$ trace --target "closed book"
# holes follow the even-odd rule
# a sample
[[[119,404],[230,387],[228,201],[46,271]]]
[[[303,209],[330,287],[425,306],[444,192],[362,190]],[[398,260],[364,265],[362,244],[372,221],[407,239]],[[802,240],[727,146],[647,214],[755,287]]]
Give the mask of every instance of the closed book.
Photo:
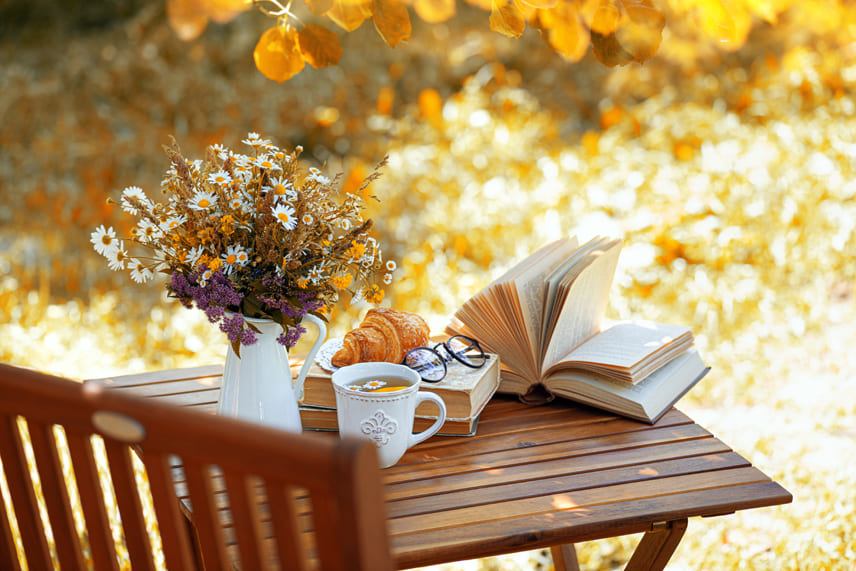
[[[420,390],[430,391],[441,397],[445,403],[447,419],[470,419],[478,416],[486,404],[498,389],[500,380],[500,366],[499,357],[494,354],[488,354],[484,365],[478,369],[473,369],[455,361],[448,363],[447,373],[444,379],[435,383],[422,381],[419,386]],[[335,392],[332,383],[331,374],[316,364],[311,368],[304,382],[304,396],[299,404],[303,406],[317,407],[334,409],[336,405]],[[424,401],[417,406],[416,415],[424,417],[436,417],[436,405]],[[298,362],[293,368],[300,367]]]
[[[303,428],[307,430],[332,431],[338,431],[337,409],[306,406],[300,406],[299,410]],[[471,436],[475,434],[479,417],[478,415],[473,417],[461,419],[453,418],[446,418],[444,424],[436,434],[444,436]],[[415,416],[413,433],[422,432],[428,428],[436,421],[437,417],[423,416]]]

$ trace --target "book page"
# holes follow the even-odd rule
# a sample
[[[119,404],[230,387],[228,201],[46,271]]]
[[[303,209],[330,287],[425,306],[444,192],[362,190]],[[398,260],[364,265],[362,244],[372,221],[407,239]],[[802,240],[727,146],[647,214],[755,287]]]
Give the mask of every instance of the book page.
[[[535,263],[530,265],[513,278],[513,282],[529,348],[532,362],[539,366],[542,349],[540,344],[542,339],[543,290],[544,279],[565,259],[572,256],[577,247],[577,242],[575,238],[559,240],[555,246]]]
[[[547,277],[545,283],[545,299],[544,316],[542,320],[541,341],[541,353],[538,360],[543,361],[547,342],[551,337],[560,314],[564,305],[568,290],[570,286],[576,278],[593,260],[591,253],[606,245],[609,241],[604,238],[597,237],[586,243]]]
[[[667,345],[688,334],[692,334],[690,328],[684,326],[642,321],[617,324],[601,332],[560,358],[557,367],[565,363],[591,363],[630,370],[655,353],[664,349]]]
[[[558,360],[584,341],[599,332],[620,251],[620,241],[613,241],[602,248],[594,251],[590,254],[593,258],[591,262],[570,285],[558,318],[548,342],[542,365],[542,372],[551,368]]]
[[[698,382],[704,375],[707,369],[696,349],[691,348],[635,385],[600,377],[595,374],[573,371],[559,371],[545,380],[545,385],[553,394],[592,406],[648,422],[653,422],[670,406]]]

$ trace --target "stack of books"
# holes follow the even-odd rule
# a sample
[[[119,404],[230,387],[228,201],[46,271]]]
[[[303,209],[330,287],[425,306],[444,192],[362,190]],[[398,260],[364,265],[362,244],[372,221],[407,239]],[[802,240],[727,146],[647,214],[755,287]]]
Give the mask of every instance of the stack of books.
[[[437,434],[449,436],[470,436],[475,434],[479,417],[486,404],[498,389],[500,380],[500,360],[497,354],[489,354],[484,366],[478,369],[473,369],[456,362],[449,362],[447,376],[438,383],[420,382],[420,390],[433,392],[443,399],[447,410],[446,421]],[[304,429],[338,431],[335,393],[330,374],[315,363],[307,375],[304,385],[304,396],[299,405],[301,420]],[[437,417],[436,405],[425,401],[417,406],[413,432],[421,432],[433,424]],[[299,368],[302,363],[295,363],[292,368]]]

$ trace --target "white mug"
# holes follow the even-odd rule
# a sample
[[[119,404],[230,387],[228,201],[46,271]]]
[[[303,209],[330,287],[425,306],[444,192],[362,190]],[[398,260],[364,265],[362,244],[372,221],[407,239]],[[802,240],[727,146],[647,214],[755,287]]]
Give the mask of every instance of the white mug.
[[[336,395],[337,415],[340,435],[350,435],[370,439],[377,445],[380,467],[385,468],[396,464],[407,449],[425,440],[436,433],[445,422],[446,408],[442,399],[434,393],[419,390],[420,375],[404,365],[389,363],[372,362],[349,365],[334,371],[332,379]],[[416,406],[423,401],[433,401],[439,408],[439,418],[426,430],[417,434],[412,434]],[[365,392],[346,388],[357,381],[369,381],[378,378],[394,379],[407,387],[390,392]]]

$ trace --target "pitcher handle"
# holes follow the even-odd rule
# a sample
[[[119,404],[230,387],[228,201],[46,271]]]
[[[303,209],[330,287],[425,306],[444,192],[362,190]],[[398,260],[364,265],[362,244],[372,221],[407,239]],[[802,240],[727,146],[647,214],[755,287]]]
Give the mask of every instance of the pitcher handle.
[[[303,321],[308,321],[314,324],[318,330],[318,335],[314,343],[308,353],[305,361],[299,372],[294,390],[298,401],[303,398],[303,387],[305,379],[311,367],[317,352],[326,339],[327,332],[325,323],[319,318],[311,314],[307,314],[303,317]]]

